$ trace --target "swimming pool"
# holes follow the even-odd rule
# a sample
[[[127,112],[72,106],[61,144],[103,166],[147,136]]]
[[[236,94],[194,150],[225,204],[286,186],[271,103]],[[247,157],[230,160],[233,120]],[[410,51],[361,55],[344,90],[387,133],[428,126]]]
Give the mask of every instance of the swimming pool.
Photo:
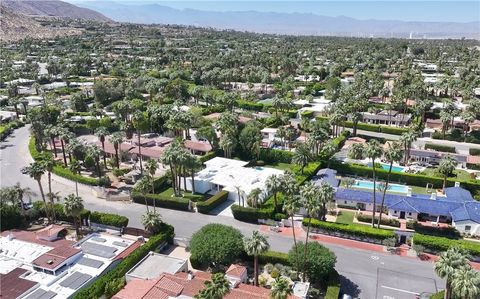
[[[396,184],[390,184],[389,183],[387,192],[388,191],[400,193],[408,193],[408,186]],[[353,187],[365,189],[373,190],[373,181],[356,180],[354,185],[353,186]],[[377,181],[376,185],[377,187],[379,183]]]
[[[405,171],[405,167],[392,165],[392,172],[403,172]],[[390,164],[380,163],[382,168],[387,171],[389,171],[389,170]],[[370,163],[367,164],[369,165],[367,166],[372,167],[372,164]]]

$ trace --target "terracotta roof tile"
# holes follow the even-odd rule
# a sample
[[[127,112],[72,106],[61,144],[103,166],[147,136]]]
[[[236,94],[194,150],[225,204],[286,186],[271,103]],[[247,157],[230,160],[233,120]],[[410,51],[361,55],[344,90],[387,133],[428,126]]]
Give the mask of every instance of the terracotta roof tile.
[[[247,271],[246,267],[240,265],[234,264],[230,265],[230,266],[226,272],[226,274],[232,276],[241,278],[240,277]]]
[[[15,299],[21,295],[28,291],[37,285],[37,282],[32,281],[18,277],[27,272],[27,270],[19,268],[16,268],[6,274],[0,274],[0,297],[3,299]]]

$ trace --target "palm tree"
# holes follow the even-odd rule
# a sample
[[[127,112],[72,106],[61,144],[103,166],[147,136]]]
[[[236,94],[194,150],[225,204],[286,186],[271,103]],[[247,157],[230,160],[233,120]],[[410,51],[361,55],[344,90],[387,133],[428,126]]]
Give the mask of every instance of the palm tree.
[[[112,134],[109,140],[109,142],[113,144],[115,152],[116,167],[119,168],[119,153],[118,155],[119,145],[123,142],[124,136],[125,135],[121,132],[116,132]]]
[[[56,146],[55,143],[55,139],[58,135],[59,132],[58,131],[59,128],[53,125],[47,125],[47,126],[44,131],[44,133],[45,135],[50,137],[51,147],[52,150],[56,159],[57,156]]]
[[[445,291],[445,299],[450,299],[452,294],[451,285],[455,272],[469,264],[468,263],[468,256],[463,249],[457,247],[453,247],[442,253],[439,258],[434,265],[434,269],[437,275],[441,278],[446,280]]]
[[[235,143],[236,143],[235,137],[231,134],[227,133],[228,134],[222,134],[219,144],[222,149],[224,153],[224,157],[227,158],[231,158],[233,148],[235,147]]]
[[[467,136],[467,132],[470,126],[470,124],[474,122],[476,118],[476,116],[474,112],[470,111],[467,110],[462,113],[462,118],[464,121],[464,142]]]
[[[65,215],[72,217],[73,219],[76,231],[76,237],[78,241],[80,234],[80,229],[81,221],[80,217],[82,212],[84,208],[83,202],[81,198],[72,194],[71,194],[64,198],[64,211]]]
[[[52,180],[51,175],[55,166],[55,162],[52,156],[50,155],[45,155],[41,157],[40,161],[44,166],[45,170],[47,171],[48,185],[48,195],[51,207],[52,207],[52,211],[51,218],[52,216],[52,221],[56,221],[55,210],[53,209],[54,201],[52,189]]]
[[[184,166],[186,169],[190,171],[192,188],[192,194],[195,193],[195,172],[196,172],[201,169],[202,165],[202,163],[198,158],[197,156],[192,154],[188,154],[185,161]]]
[[[105,139],[109,132],[108,131],[105,127],[100,127],[95,131],[95,135],[99,138],[100,143],[101,141],[103,153],[104,167],[107,168],[106,158],[105,147]]]
[[[354,143],[348,148],[347,157],[351,159],[360,160],[362,160],[364,157],[365,151],[365,147],[363,144],[359,143]]]
[[[307,227],[306,239],[305,244],[308,244],[309,235],[310,231],[311,221],[313,217],[317,217],[319,212],[321,208],[320,201],[320,191],[318,187],[314,185],[313,181],[309,181],[300,187],[300,194],[304,208],[309,219],[309,223]],[[305,277],[306,268],[305,260],[303,266],[303,272],[304,272],[303,276]],[[307,255],[308,246],[305,246],[304,253],[305,258]]]
[[[272,288],[270,294],[270,298],[273,299],[287,299],[289,295],[291,295],[293,292],[292,288],[291,288],[287,279],[281,276],[276,279],[272,285]]]
[[[304,169],[305,167],[313,158],[311,153],[310,150],[306,144],[300,144],[296,149],[294,154],[292,158],[292,162],[295,164],[300,165],[302,174],[304,173]]]
[[[258,202],[260,201],[260,197],[262,193],[262,190],[259,188],[255,188],[251,190],[248,196],[248,201],[250,202],[250,206],[256,208],[258,207]]]
[[[453,297],[457,298],[468,299],[474,299],[479,298],[480,294],[480,272],[477,271],[467,266],[465,266],[454,272],[451,282],[451,288]]]
[[[326,217],[327,209],[326,207],[327,203],[331,202],[334,200],[334,196],[335,192],[333,188],[330,184],[327,183],[322,181],[322,182],[318,188],[319,190],[319,202],[322,206],[321,213],[321,217],[323,221],[326,221]]]
[[[136,131],[138,146],[139,156],[138,154],[139,159],[140,171],[142,175],[143,173],[142,157],[141,150],[142,146],[141,145],[141,135],[140,137],[141,132],[145,130],[147,125],[146,119],[144,114],[139,111],[133,115],[132,118],[132,123]]]
[[[72,173],[80,175],[81,168],[81,164],[76,160],[71,160],[69,167],[69,169]],[[76,195],[78,198],[78,183],[76,179],[75,182]]]
[[[68,143],[71,138],[72,140],[73,136],[72,134],[68,129],[61,127],[57,129],[58,137],[59,135],[62,150],[62,154],[65,167],[67,166],[67,160],[66,156],[65,143]]]
[[[260,234],[256,229],[252,234],[252,238],[244,238],[244,248],[247,255],[254,256],[254,285],[258,287],[258,256],[268,250],[270,246],[265,235]]]
[[[405,164],[408,163],[410,156],[410,152],[412,143],[417,139],[418,133],[413,131],[408,131],[404,133],[403,133],[400,138],[400,142],[403,144],[404,148],[404,162]]]
[[[281,176],[275,175],[270,175],[265,182],[265,185],[269,194],[273,194],[274,200],[274,208],[276,212],[277,210],[277,193],[281,191],[282,181],[280,177]]]
[[[35,162],[29,164],[29,166],[22,168],[21,171],[24,174],[28,175],[32,178],[37,181],[42,199],[44,203],[45,211],[49,222],[51,222],[49,207],[46,201],[46,200],[41,182],[42,177],[45,172],[45,166],[43,163],[35,161]]]
[[[161,217],[160,214],[155,211],[147,211],[142,217],[142,224],[146,230],[153,234],[158,232],[162,223]]]
[[[438,169],[438,172],[443,175],[443,191],[445,191],[446,184],[448,176],[452,175],[458,163],[457,162],[452,156],[448,155],[447,155],[440,161]]]
[[[147,212],[148,213],[149,212],[149,208],[147,199],[146,194],[148,194],[149,190],[151,190],[152,182],[151,183],[151,178],[147,176],[143,176],[135,185],[135,189],[143,195]],[[152,200],[155,201],[155,199]]]
[[[387,179],[383,191],[381,203],[381,207],[379,215],[378,223],[377,224],[378,228],[380,228],[382,216],[384,208],[384,202],[386,194],[390,180],[390,176],[392,171],[393,163],[396,162],[400,161],[402,158],[403,152],[400,145],[396,142],[393,142],[384,153],[384,157],[389,163],[389,170],[387,175]]]
[[[212,281],[206,281],[204,289],[201,290],[199,294],[195,295],[194,299],[220,299],[224,298],[224,296],[230,292],[230,284],[223,273],[216,273],[212,275]]]
[[[90,145],[87,149],[87,155],[88,155],[93,158],[94,158],[96,164],[97,174],[99,178],[102,176],[101,170],[100,167],[100,156],[102,152],[98,146],[94,145]]]
[[[301,205],[300,201],[300,197],[295,194],[292,194],[288,193],[284,195],[284,210],[291,219],[292,227],[292,232],[294,243],[294,248],[296,260],[296,269],[300,269],[299,263],[298,261],[297,246],[297,242],[294,223],[294,217],[295,213],[299,210]]]
[[[376,139],[371,139],[367,144],[366,148],[365,149],[365,156],[371,159],[372,163],[373,185],[373,201],[372,222],[372,227],[375,227],[375,223],[376,203],[376,174],[375,159],[381,157],[382,153],[382,149],[379,143]]]

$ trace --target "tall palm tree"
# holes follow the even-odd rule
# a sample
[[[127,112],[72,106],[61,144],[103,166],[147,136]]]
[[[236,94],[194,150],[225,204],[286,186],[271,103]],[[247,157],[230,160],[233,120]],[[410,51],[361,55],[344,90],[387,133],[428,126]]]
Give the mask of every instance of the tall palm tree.
[[[311,154],[310,150],[306,144],[300,144],[295,150],[295,152],[292,158],[292,162],[295,164],[299,165],[301,168],[301,172],[303,175],[305,166],[311,161],[313,160],[312,154]]]
[[[261,193],[262,195],[262,190],[259,188],[253,188],[248,195],[248,199],[250,203],[251,207],[256,208],[258,207],[258,202],[259,204]]]
[[[52,209],[51,213],[52,221],[56,221],[55,209],[53,208],[54,202],[54,195],[52,191],[52,180],[51,175],[55,166],[55,162],[52,156],[47,154],[48,155],[43,155],[40,160],[40,161],[44,166],[45,170],[47,171],[48,185],[48,195],[50,203]]]
[[[418,133],[413,131],[408,131],[404,133],[403,133],[400,138],[400,142],[403,144],[404,148],[404,162],[405,164],[408,163],[410,156],[410,152],[412,143],[417,139],[418,135]]]
[[[160,214],[155,211],[147,211],[142,217],[142,224],[146,230],[153,234],[158,232],[162,222]]]
[[[258,256],[268,250],[270,246],[267,240],[267,236],[261,234],[255,230],[252,234],[251,238],[244,238],[244,249],[247,254],[254,257],[254,285],[258,287]]]
[[[282,181],[280,176],[276,175],[272,175],[267,178],[265,185],[269,194],[273,194],[274,200],[274,208],[276,212],[277,210],[277,193],[281,191]]]
[[[76,231],[76,236],[77,240],[79,239],[80,235],[80,229],[81,221],[80,217],[82,212],[84,208],[83,202],[81,198],[72,194],[71,194],[64,198],[64,213],[68,216],[72,217],[73,218]]]
[[[118,152],[120,144],[122,143],[124,138],[124,134],[121,132],[116,132],[112,134],[109,140],[109,142],[113,144],[115,152],[115,155],[116,167],[119,168],[119,154]]]
[[[311,221],[313,217],[317,217],[320,210],[321,210],[320,197],[320,191],[318,187],[314,185],[313,181],[309,181],[300,187],[300,194],[304,208],[309,219],[309,223],[307,227],[306,239],[305,243],[306,245],[304,249],[304,257],[307,257],[309,235],[310,231]],[[305,270],[306,265],[304,260],[303,267],[303,277],[305,277],[306,269]]]
[[[362,160],[364,157],[365,151],[365,147],[363,144],[359,143],[354,143],[348,148],[347,157],[351,159],[360,160]]]
[[[467,132],[470,126],[470,124],[474,122],[476,118],[476,116],[474,112],[470,111],[464,111],[462,114],[462,118],[464,121],[464,142],[467,136]]]
[[[152,183],[151,182],[151,178],[147,176],[143,176],[135,185],[135,190],[136,190],[141,193],[144,198],[147,213],[149,212],[149,208],[147,199],[146,194],[148,194],[149,190],[151,190]],[[155,201],[155,199],[152,200]]]
[[[147,122],[145,116],[143,112],[137,111],[132,117],[132,123],[136,131],[138,146],[140,171],[142,175],[143,173],[142,157],[141,150],[142,146],[141,145],[141,132],[145,130],[147,126]]]
[[[41,179],[46,170],[45,171],[45,166],[43,163],[35,161],[35,162],[29,164],[29,166],[22,168],[21,171],[24,174],[28,175],[32,178],[37,181],[41,196],[44,203],[45,211],[49,222],[51,222],[49,207],[46,200],[41,181]]]
[[[224,296],[230,292],[230,284],[223,273],[216,273],[212,275],[212,281],[206,281],[204,289],[201,290],[199,294],[195,295],[194,299],[220,299],[224,298]]]
[[[50,138],[51,146],[51,148],[54,154],[55,158],[57,157],[56,145],[55,144],[55,139],[58,135],[59,128],[53,125],[48,125],[45,127],[44,134]]]
[[[445,279],[446,283],[445,288],[445,299],[450,299],[452,294],[451,285],[455,272],[469,264],[468,263],[468,256],[463,249],[456,247],[452,247],[446,251],[441,253],[439,259],[435,262],[434,267],[435,272],[440,278]]]
[[[72,133],[67,129],[63,127],[60,127],[57,129],[57,133],[60,139],[61,146],[63,159],[65,167],[67,166],[66,152],[65,147],[65,142],[69,142],[67,141],[72,137]]]
[[[379,229],[380,228],[382,216],[384,208],[384,204],[386,193],[390,181],[390,177],[392,170],[393,164],[394,162],[398,162],[402,159],[403,153],[401,146],[397,142],[393,142],[384,153],[384,157],[389,163],[389,170],[387,175],[387,179],[383,191],[381,203],[381,208],[379,213],[379,217],[377,225]]]
[[[228,134],[223,134],[221,135],[219,144],[222,149],[224,153],[224,157],[227,158],[231,158],[233,149],[235,146],[236,141],[235,137],[231,134],[227,133]]]
[[[280,276],[273,282],[272,287],[270,294],[270,298],[273,299],[287,299],[289,295],[291,295],[293,292],[292,288],[291,288],[287,279],[281,276]]]
[[[372,227],[375,227],[375,223],[376,203],[376,173],[375,160],[380,157],[381,157],[382,153],[382,149],[379,143],[376,139],[371,139],[367,144],[366,148],[365,149],[365,156],[371,159],[372,164],[373,186],[373,201],[372,220],[371,225],[372,223]]]
[[[438,169],[438,172],[443,175],[443,191],[445,191],[446,185],[447,180],[448,176],[452,175],[458,163],[457,162],[452,156],[448,155],[447,155],[440,161]]]
[[[91,156],[95,161],[97,172],[98,177],[100,178],[102,175],[100,165],[100,156],[102,152],[98,146],[94,145],[90,145],[87,149],[87,155]]]
[[[190,172],[192,184],[192,193],[195,193],[195,172],[196,172],[201,169],[202,165],[202,163],[198,158],[196,155],[190,154],[188,155],[184,165]]]
[[[334,196],[335,192],[332,186],[326,182],[322,182],[318,188],[319,190],[319,203],[322,205],[321,210],[321,217],[323,221],[326,221],[326,216],[327,210],[326,205],[334,200]]]
[[[76,160],[71,160],[71,161],[68,167],[69,167],[69,169],[72,173],[80,175],[81,168],[81,164]],[[76,195],[78,198],[78,183],[76,179],[75,182]]]
[[[451,287],[452,293],[455,298],[470,299],[474,299],[479,298],[480,294],[480,272],[477,271],[468,266],[465,266],[454,272],[451,282]]]
[[[297,246],[297,242],[294,223],[294,216],[296,212],[300,209],[301,205],[300,198],[298,195],[288,193],[284,195],[284,210],[290,218],[291,219],[292,227],[292,232],[294,243],[294,248],[296,260],[296,269],[300,269],[299,263],[298,261]]]
[[[107,129],[104,127],[100,127],[96,129],[95,134],[99,139],[100,143],[101,141],[103,153],[104,167],[107,168],[106,158],[105,147],[105,143],[106,137],[109,133]]]

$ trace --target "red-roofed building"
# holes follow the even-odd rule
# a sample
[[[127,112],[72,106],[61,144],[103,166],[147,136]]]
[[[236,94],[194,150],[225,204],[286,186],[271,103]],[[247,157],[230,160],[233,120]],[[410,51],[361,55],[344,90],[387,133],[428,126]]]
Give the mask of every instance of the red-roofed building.
[[[189,149],[193,154],[199,155],[203,155],[211,151],[212,149],[211,145],[207,142],[197,141],[187,140],[186,139],[184,143],[185,147],[185,148]]]
[[[227,269],[226,273],[225,273],[228,278],[236,280],[240,282],[245,283],[247,280],[248,276],[246,267],[237,264],[233,264]]]
[[[15,269],[6,274],[0,274],[0,297],[3,299],[15,299],[21,297],[37,287],[38,282],[31,281],[20,277],[29,271],[21,268],[15,268]]]

